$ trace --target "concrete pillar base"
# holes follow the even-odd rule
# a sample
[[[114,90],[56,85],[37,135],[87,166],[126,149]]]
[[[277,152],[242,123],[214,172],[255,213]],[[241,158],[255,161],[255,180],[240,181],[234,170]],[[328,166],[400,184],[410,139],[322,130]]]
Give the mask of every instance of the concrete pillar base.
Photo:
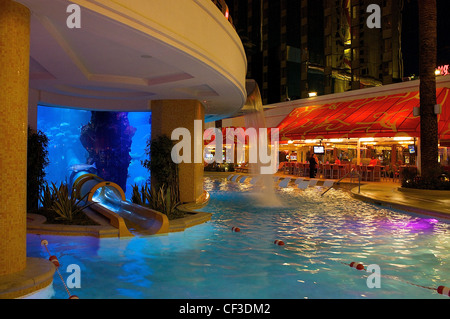
[[[0,276],[0,299],[9,299],[20,298],[38,291],[48,286],[52,283],[55,270],[55,266],[49,261],[45,259],[30,257],[28,257],[26,267],[24,270],[6,275]]]

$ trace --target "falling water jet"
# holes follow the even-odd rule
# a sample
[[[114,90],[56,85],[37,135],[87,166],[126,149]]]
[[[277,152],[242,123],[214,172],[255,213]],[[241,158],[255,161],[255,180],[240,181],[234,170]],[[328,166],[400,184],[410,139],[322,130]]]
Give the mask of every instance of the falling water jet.
[[[256,201],[257,205],[267,207],[279,207],[283,206],[275,191],[274,184],[273,174],[263,174],[261,168],[268,165],[262,164],[258,155],[257,163],[249,163],[249,172],[257,178],[259,179],[254,188],[255,190],[252,194]],[[246,129],[253,128],[258,132],[260,128],[267,128],[264,115],[262,101],[259,88],[255,80],[246,80],[247,99],[242,111],[244,115]],[[278,154],[272,154],[272,159],[274,158],[278,159]],[[250,147],[256,147],[249,142],[249,153],[251,152]],[[261,143],[257,143],[258,147],[262,147]],[[258,142],[259,140],[259,132],[258,134]]]

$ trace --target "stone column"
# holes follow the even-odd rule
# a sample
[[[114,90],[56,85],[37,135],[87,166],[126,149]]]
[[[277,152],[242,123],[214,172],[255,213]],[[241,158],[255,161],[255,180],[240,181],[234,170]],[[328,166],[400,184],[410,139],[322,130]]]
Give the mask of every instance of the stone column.
[[[0,125],[1,136],[0,141],[0,264],[0,275],[9,274],[26,269],[26,226],[27,160],[28,93],[29,81],[30,35],[30,12],[28,8],[14,1],[8,0],[0,0],[0,112],[1,116]]]
[[[156,100],[151,102],[152,120],[152,128],[151,137],[155,138],[160,135],[165,134],[170,138],[173,130],[177,128],[187,128],[191,136],[191,159],[190,163],[179,163],[179,178],[180,202],[192,202],[197,200],[203,193],[203,171],[204,167],[203,162],[196,164],[194,160],[196,147],[200,142],[202,151],[201,158],[203,158],[203,138],[204,116],[204,107],[198,100]],[[202,120],[201,140],[194,141],[194,137],[199,137],[195,135],[194,125],[194,120]]]

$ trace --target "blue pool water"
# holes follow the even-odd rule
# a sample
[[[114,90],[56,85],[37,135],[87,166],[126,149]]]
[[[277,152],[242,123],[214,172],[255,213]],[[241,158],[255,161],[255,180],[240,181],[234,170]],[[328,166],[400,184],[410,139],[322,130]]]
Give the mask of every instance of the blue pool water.
[[[57,186],[62,182],[70,183],[70,178],[72,171],[69,169],[74,165],[87,163],[89,155],[80,140],[81,128],[90,122],[91,118],[91,111],[76,109],[38,105],[37,128],[40,130],[49,138],[48,155],[49,164],[46,168],[46,175],[45,180],[49,183],[54,182]],[[149,178],[149,172],[142,166],[141,161],[147,159],[145,152],[147,142],[151,135],[151,112],[128,112],[127,116],[130,126],[136,130],[132,139],[131,148],[129,154],[131,157],[126,180],[126,188],[125,192],[127,199],[131,199],[132,191],[132,184],[143,185]]]
[[[87,237],[73,237],[28,235],[28,255],[48,258],[48,254],[40,245],[40,239],[48,239],[50,252],[58,257],[62,265],[60,269],[63,277],[67,278],[66,266],[77,263],[81,269],[81,288],[72,288],[71,293],[83,298],[269,298],[273,299],[336,298],[449,298],[422,287],[450,286],[450,224],[435,218],[413,215],[372,205],[353,199],[347,192],[332,189],[322,198],[323,189],[318,187],[305,190],[291,189],[276,189],[276,195],[283,203],[282,207],[262,207],[259,195],[251,185],[210,178],[205,178],[205,188],[211,195],[210,204],[201,210],[213,213],[211,221],[180,232],[161,236],[138,236],[126,239],[99,239]],[[368,288],[367,281],[370,273],[351,268],[347,265],[354,260],[365,265],[377,264],[381,271],[381,288]],[[67,293],[56,273],[51,298],[67,298]],[[274,245],[276,239],[285,241],[285,246]],[[241,228],[241,232],[231,232],[232,226]]]

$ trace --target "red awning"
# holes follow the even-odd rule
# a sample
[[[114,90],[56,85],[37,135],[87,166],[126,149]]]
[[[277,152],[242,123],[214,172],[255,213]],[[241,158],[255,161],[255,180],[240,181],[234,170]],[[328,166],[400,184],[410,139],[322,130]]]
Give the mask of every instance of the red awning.
[[[362,99],[352,101],[340,102],[296,108],[278,125],[281,139],[317,139],[340,138],[381,137],[410,136],[420,137],[420,117],[413,117],[413,108],[420,105],[419,92],[410,92],[386,96]],[[450,139],[450,88],[439,88],[437,92],[437,103],[442,105],[442,113],[438,116],[439,130],[439,139]]]

